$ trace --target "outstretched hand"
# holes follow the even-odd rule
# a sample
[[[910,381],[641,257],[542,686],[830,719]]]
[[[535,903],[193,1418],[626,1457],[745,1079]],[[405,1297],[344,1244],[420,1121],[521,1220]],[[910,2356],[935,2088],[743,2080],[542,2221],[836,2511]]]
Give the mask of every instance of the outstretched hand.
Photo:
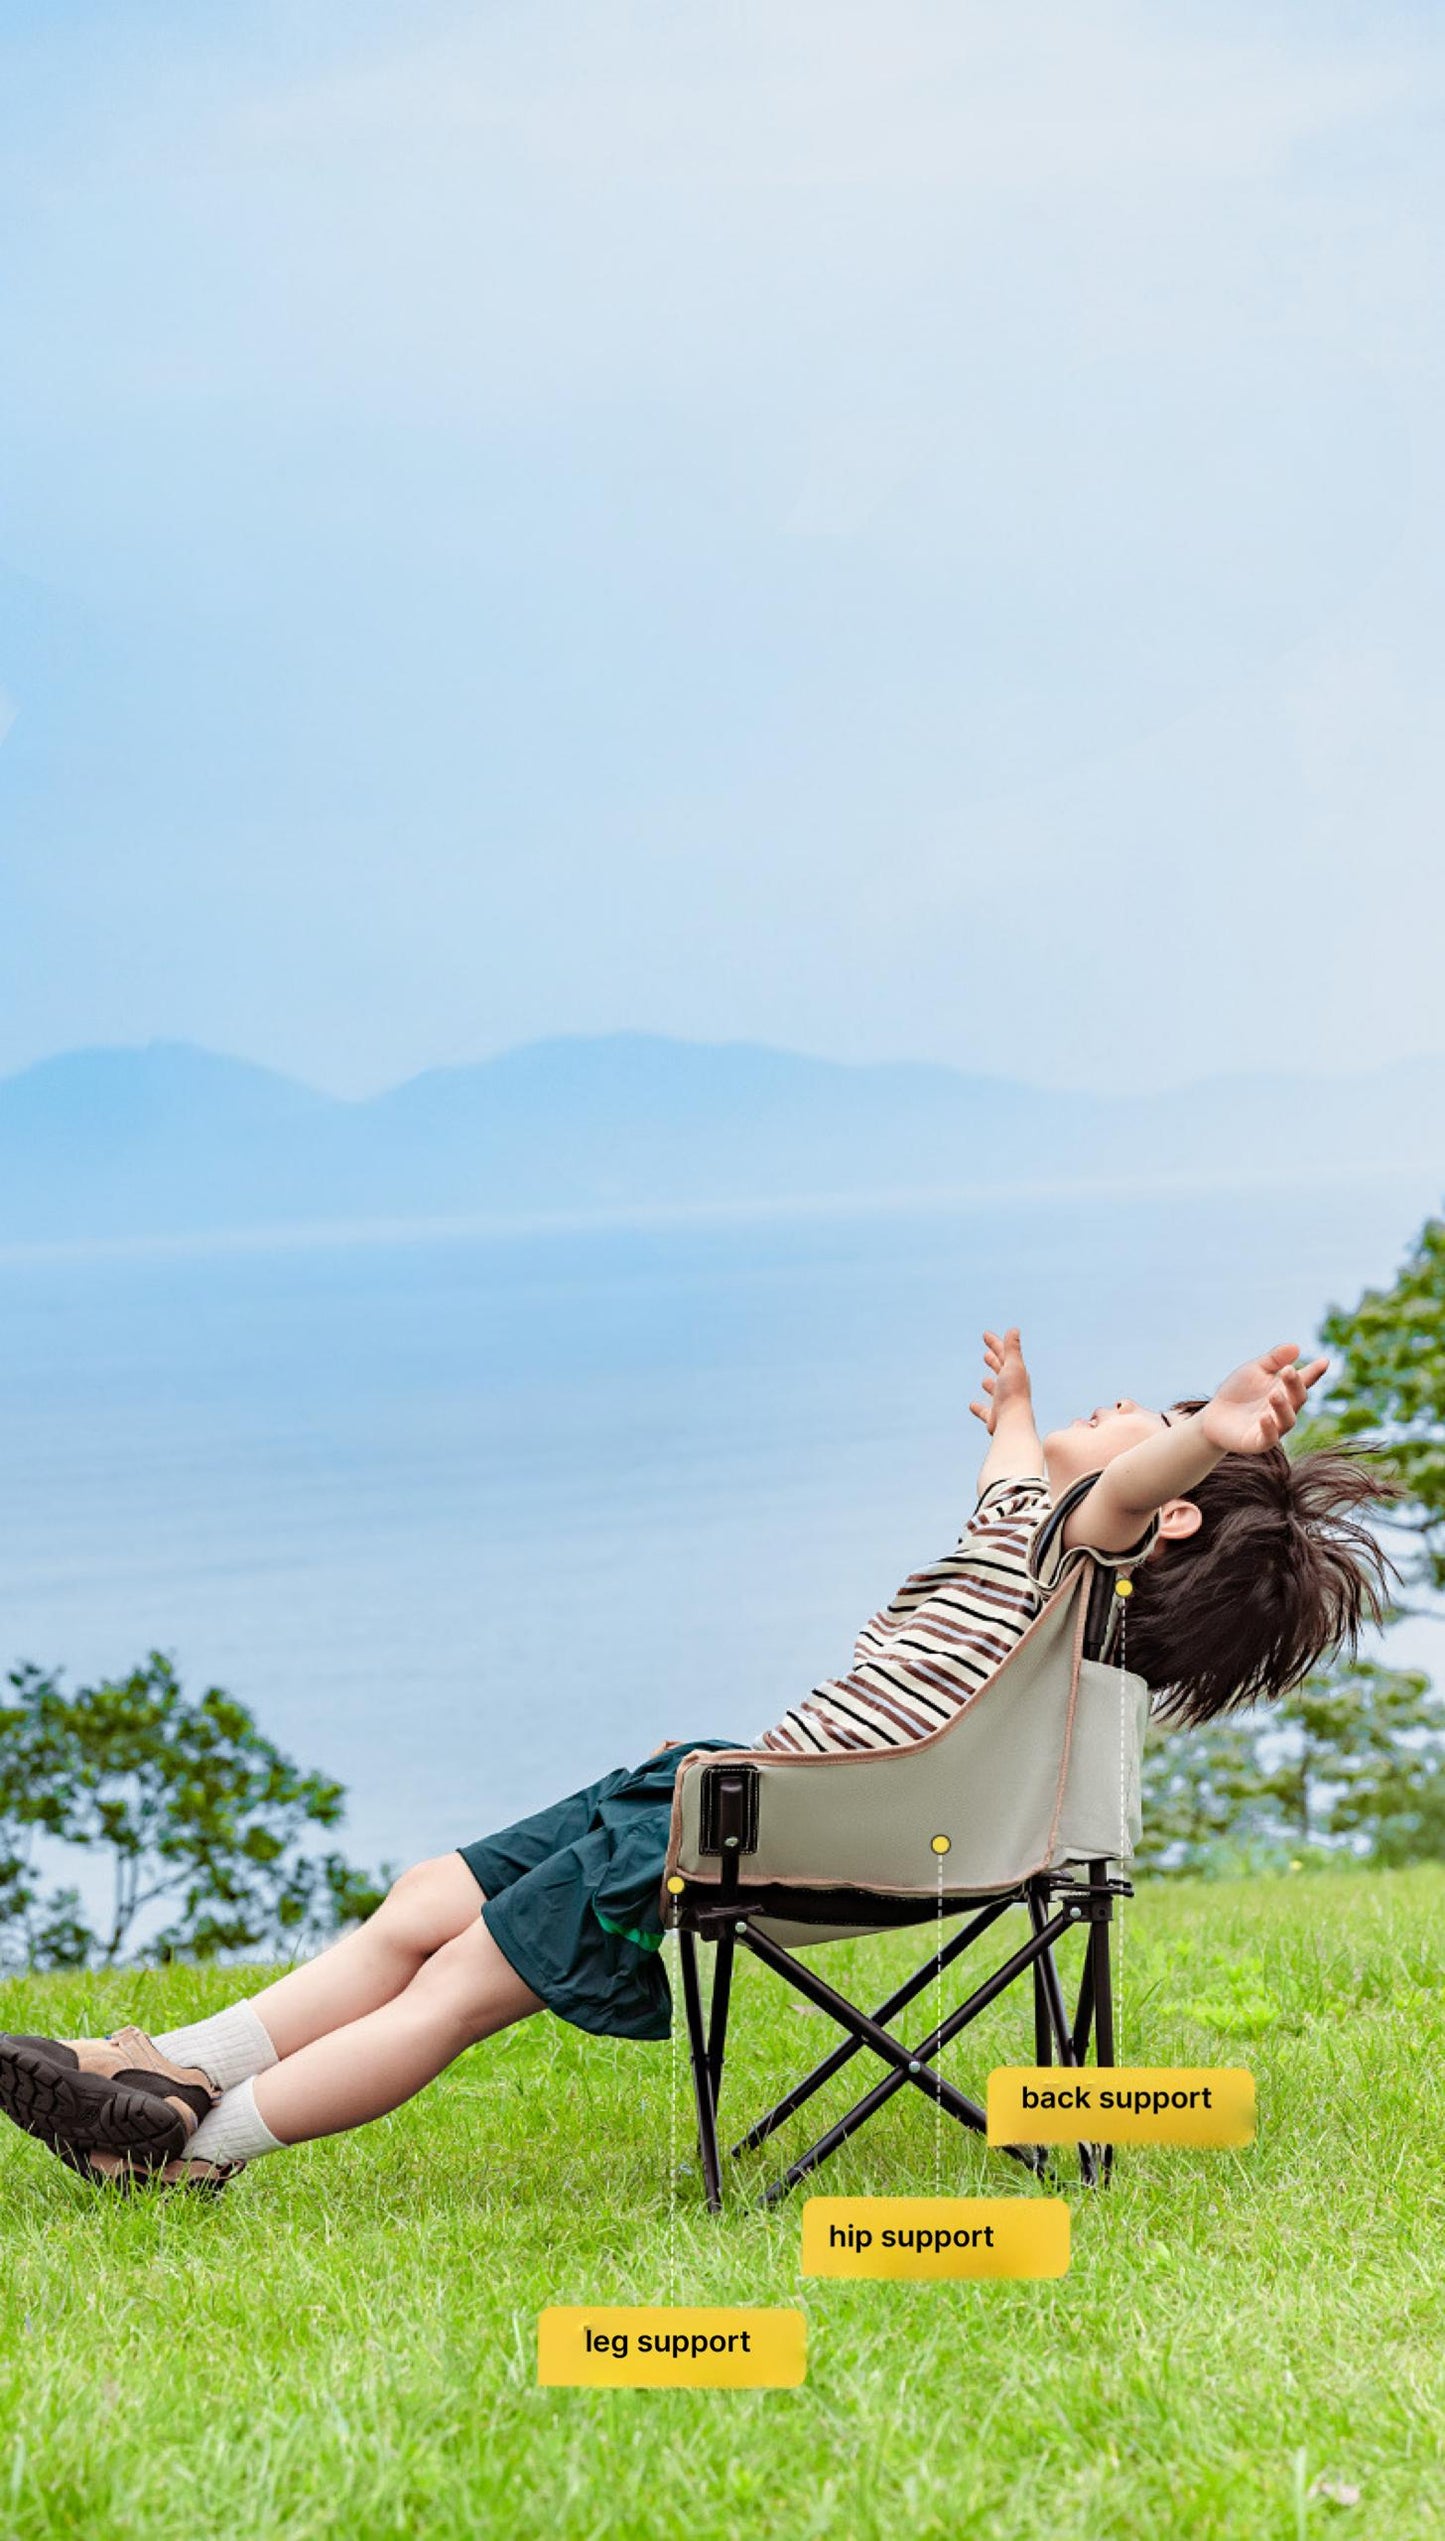
[[[1275,1445],[1293,1427],[1310,1389],[1325,1372],[1329,1362],[1322,1356],[1307,1364],[1298,1361],[1296,1344],[1283,1344],[1242,1366],[1227,1378],[1198,1417],[1200,1427],[1212,1446],[1222,1453],[1261,1454]]]
[[[1019,1328],[1013,1326],[1001,1336],[986,1330],[983,1336],[985,1364],[989,1372],[982,1379],[983,1394],[988,1399],[971,1401],[969,1408],[993,1436],[1001,1414],[1014,1409],[1032,1411],[1031,1381],[1022,1354]]]

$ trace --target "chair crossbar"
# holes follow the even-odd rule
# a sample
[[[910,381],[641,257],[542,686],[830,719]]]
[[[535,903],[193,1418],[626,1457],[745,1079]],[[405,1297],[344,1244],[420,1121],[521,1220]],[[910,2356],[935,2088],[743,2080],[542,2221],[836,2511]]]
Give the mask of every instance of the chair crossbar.
[[[1052,1968],[1051,1945],[1069,1926],[1068,1913],[1060,1913],[1038,1928],[1025,1944],[911,2051],[909,2071],[894,2070],[882,2077],[864,2097],[791,2164],[787,2172],[764,2193],[764,2204],[775,2203],[864,2124],[908,2079],[918,2079],[911,2066],[928,2064],[1028,1968],[1046,1961]],[[1047,2171],[1047,2156],[1037,2148],[1019,2145],[999,2148],[1038,2176]],[[967,2121],[978,2132],[986,2132],[986,2112],[970,2101],[971,2116]],[[934,1977],[936,1961],[920,1971],[926,1983]]]
[[[939,1971],[954,1962],[1014,1901],[1008,1896],[992,1901],[951,1939],[947,1945],[877,2007],[871,2017],[880,2026],[892,2020],[935,1980]],[[841,2070],[860,2050],[865,2041],[858,2035],[850,2035],[815,2067],[730,2150],[734,2159],[759,2147],[790,2116]]]
[[[737,1935],[757,1957],[820,2009],[893,2068],[900,2082],[911,2082],[962,2123],[981,2129],[986,2127],[985,2112],[952,2085],[920,2064],[913,2052],[872,2017],[860,2011],[812,1970],[804,1967],[772,1941],[743,1923]]]

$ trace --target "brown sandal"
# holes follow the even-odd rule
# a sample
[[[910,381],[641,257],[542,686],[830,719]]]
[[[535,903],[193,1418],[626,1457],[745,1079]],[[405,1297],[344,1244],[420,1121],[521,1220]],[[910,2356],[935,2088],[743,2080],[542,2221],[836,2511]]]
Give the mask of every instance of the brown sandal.
[[[0,2035],[0,2112],[52,2149],[112,2153],[147,2171],[181,2157],[195,2130],[221,2096],[204,2071],[174,2065],[142,2031],[128,2026],[109,2039],[66,2042],[42,2037]]]

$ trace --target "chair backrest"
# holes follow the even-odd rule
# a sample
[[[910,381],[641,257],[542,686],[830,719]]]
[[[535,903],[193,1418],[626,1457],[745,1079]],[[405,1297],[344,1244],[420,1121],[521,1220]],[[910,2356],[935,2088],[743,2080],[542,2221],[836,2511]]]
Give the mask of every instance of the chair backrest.
[[[987,1895],[1074,1860],[1128,1861],[1139,1834],[1140,1758],[1150,1699],[1143,1679],[1083,1655],[1090,1564],[1079,1562],[974,1699],[930,1736],[903,1747],[798,1758],[763,1750],[701,1756],[678,1772],[668,1867],[695,1883],[719,1880],[723,1856],[707,1842],[702,1798],[708,1773],[743,1763],[756,1783],[756,1840],[738,1860],[743,1885],[823,1891],[836,1888],[904,1899],[936,1896],[941,1858],[946,1895]]]

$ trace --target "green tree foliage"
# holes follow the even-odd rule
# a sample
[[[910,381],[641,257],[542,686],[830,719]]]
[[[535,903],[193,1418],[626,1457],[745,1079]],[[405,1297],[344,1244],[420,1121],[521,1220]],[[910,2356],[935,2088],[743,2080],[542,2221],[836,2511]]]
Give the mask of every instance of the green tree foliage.
[[[1246,1866],[1262,1835],[1255,1808],[1259,1774],[1255,1751],[1256,1733],[1238,1721],[1223,1721],[1204,1728],[1152,1728],[1145,1749],[1142,1796],[1143,1834],[1136,1860],[1139,1868],[1199,1874]],[[1274,1850],[1265,1838],[1264,1850]]]
[[[312,1829],[336,1827],[344,1812],[344,1787],[319,1773],[302,1771],[262,1734],[247,1707],[216,1687],[189,1696],[166,1657],[155,1653],[126,1677],[68,1691],[59,1676],[28,1665],[10,1674],[10,1701],[0,1708],[0,1956],[47,1967],[116,1963],[145,1935],[146,1958],[200,1958],[280,1949],[294,1955],[373,1910],[382,1888],[335,1850],[314,1854],[303,1848]],[[43,1866],[60,1847],[75,1847],[107,1861],[112,1902],[103,1932],[89,1929],[75,1889],[42,1890]]]
[[[1202,1729],[1153,1730],[1145,1757],[1141,1866],[1179,1872],[1211,1872],[1332,1854],[1389,1865],[1445,1856],[1445,1701],[1423,1673],[1361,1660],[1308,1678],[1281,1702]]]
[[[1334,1354],[1326,1413],[1336,1437],[1374,1437],[1389,1447],[1390,1461],[1409,1494],[1409,1521],[1421,1542],[1420,1576],[1436,1588],[1445,1587],[1445,1219],[1431,1218],[1425,1224],[1392,1286],[1365,1292],[1352,1310],[1333,1308],[1322,1325],[1322,1341]]]

